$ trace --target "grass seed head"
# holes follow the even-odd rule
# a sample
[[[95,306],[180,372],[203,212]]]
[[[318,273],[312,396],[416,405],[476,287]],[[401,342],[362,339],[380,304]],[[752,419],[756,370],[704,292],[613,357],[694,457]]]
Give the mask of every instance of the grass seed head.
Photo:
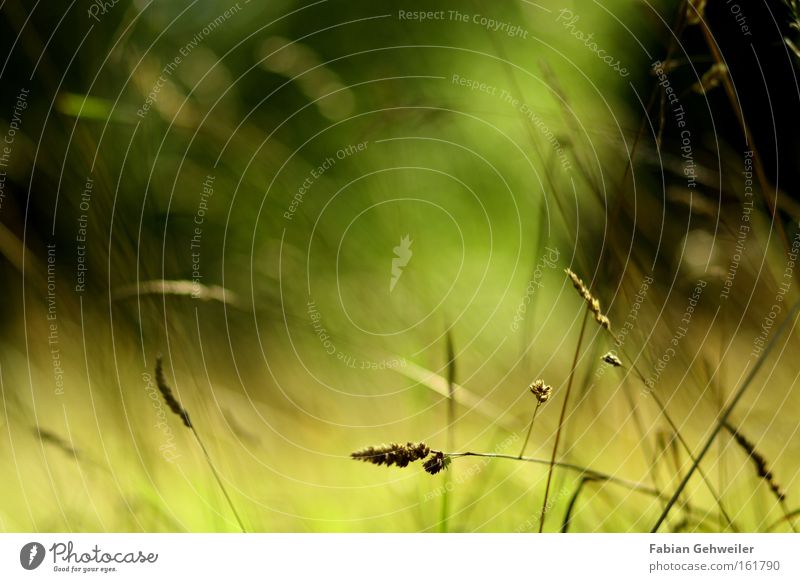
[[[565,272],[572,282],[575,288],[586,302],[589,309],[592,313],[597,323],[606,329],[610,330],[610,321],[608,317],[602,313],[599,299],[593,296],[580,278],[571,269],[567,268]]]
[[[171,411],[175,414],[180,417],[184,425],[188,428],[193,428],[188,412],[183,408],[166,382],[163,371],[162,357],[158,356],[156,360],[155,378],[158,389]]]
[[[425,462],[423,466],[426,472],[432,475],[434,475],[448,468],[451,461],[450,457],[442,452],[436,450]]]
[[[726,422],[723,426],[727,429],[735,441],[750,457],[754,465],[758,477],[764,480],[772,492],[779,501],[784,501],[786,498],[786,494],[774,475],[768,468],[768,464],[766,458],[756,449],[754,444],[738,430]]]
[[[388,445],[381,445],[377,447],[369,447],[352,453],[351,458],[373,464],[390,466],[394,465],[401,468],[407,466],[412,462],[425,458],[430,452],[429,448],[424,442],[416,443],[409,442],[405,444],[392,443]]]
[[[610,351],[601,357],[602,361],[614,367],[619,367],[623,365],[619,357],[615,353]]]
[[[552,388],[550,385],[546,385],[542,379],[538,379],[531,384],[530,383],[529,389],[534,396],[536,397],[538,404],[543,404],[548,401],[552,394]]]

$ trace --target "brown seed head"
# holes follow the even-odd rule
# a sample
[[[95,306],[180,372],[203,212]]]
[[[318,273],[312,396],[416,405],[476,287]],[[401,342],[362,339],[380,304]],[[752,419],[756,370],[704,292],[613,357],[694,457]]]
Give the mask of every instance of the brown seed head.
[[[425,458],[430,452],[429,448],[424,442],[416,443],[409,442],[404,445],[396,443],[392,443],[388,445],[381,445],[377,447],[369,447],[352,453],[351,458],[373,464],[390,466],[405,467],[410,463]]]
[[[543,404],[548,401],[551,396],[552,392],[552,387],[544,383],[542,379],[538,379],[529,386],[529,389],[536,398],[539,404]]]
[[[162,358],[158,355],[156,362],[155,377],[157,386],[164,400],[172,412],[180,417],[187,428],[193,428],[188,413],[181,405],[166,382],[163,371]]]
[[[764,480],[768,487],[779,501],[784,501],[786,498],[786,494],[774,475],[768,468],[768,464],[766,458],[757,450],[752,442],[734,427],[726,422],[723,425],[729,432],[739,446],[748,454],[754,465],[758,477]]]
[[[606,329],[610,330],[610,320],[606,315],[602,314],[599,300],[593,296],[580,278],[571,270],[567,268],[565,272],[572,282],[575,288],[586,302],[597,323]]]
[[[435,451],[425,462],[423,466],[426,472],[432,475],[434,475],[448,468],[451,461],[450,457],[439,451]]]
[[[613,352],[609,352],[603,355],[601,359],[606,363],[614,367],[619,367],[623,365],[619,357]]]

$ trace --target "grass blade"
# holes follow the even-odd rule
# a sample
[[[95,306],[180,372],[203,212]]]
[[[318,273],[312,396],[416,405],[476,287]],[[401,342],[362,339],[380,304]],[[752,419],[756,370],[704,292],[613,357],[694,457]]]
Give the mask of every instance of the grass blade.
[[[696,457],[691,466],[651,530],[651,533],[656,533],[661,526],[702,460],[727,422],[733,410],[739,402],[779,339],[786,330],[788,322],[795,317],[800,307],[800,302],[796,302],[787,316],[780,325],[743,383],[728,406],[723,412],[716,424],[714,429],[700,452]]]

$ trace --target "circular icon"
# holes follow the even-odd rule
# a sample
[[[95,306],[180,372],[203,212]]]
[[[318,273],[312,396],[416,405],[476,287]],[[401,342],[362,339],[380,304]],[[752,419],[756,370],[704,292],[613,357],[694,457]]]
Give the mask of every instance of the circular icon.
[[[45,549],[43,545],[37,542],[30,542],[23,546],[20,552],[20,562],[23,568],[27,570],[33,570],[40,566],[45,557]]]

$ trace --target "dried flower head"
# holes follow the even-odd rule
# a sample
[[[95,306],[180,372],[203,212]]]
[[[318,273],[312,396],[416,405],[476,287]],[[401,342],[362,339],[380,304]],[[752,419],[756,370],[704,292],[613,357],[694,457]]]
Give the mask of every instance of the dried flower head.
[[[546,385],[542,379],[538,379],[531,384],[530,383],[529,389],[536,398],[539,404],[543,404],[548,401],[551,396],[552,392],[552,386]]]
[[[602,356],[601,360],[610,365],[614,367],[619,367],[623,365],[620,359],[613,351],[609,351],[609,352]]]
[[[610,330],[610,321],[606,315],[602,314],[599,300],[591,294],[591,293],[580,278],[571,270],[567,268],[565,272],[571,280],[575,288],[587,303],[589,309],[593,314],[596,322],[603,327]]]
[[[424,443],[413,443],[409,442],[404,445],[396,443],[374,447],[370,447],[351,453],[351,458],[378,465],[405,467],[410,463],[425,458],[430,452],[429,447]]]
[[[193,428],[188,412],[181,405],[166,382],[163,371],[162,359],[159,355],[156,360],[155,377],[157,386],[164,400],[172,412],[180,417],[187,428]]]
[[[424,466],[425,471],[432,475],[434,475],[449,467],[451,460],[449,456],[440,451],[436,451],[425,461]]]

